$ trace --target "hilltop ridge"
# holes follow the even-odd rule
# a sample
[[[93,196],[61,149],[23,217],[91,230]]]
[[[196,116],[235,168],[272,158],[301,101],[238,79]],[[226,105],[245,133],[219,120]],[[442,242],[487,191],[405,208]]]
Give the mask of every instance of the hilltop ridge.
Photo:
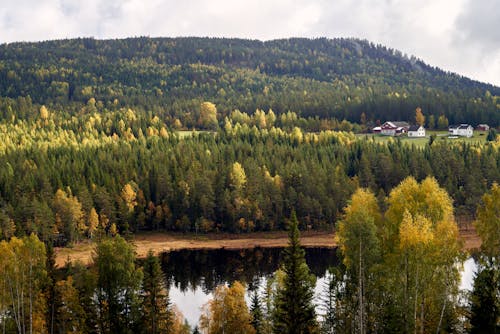
[[[0,97],[16,98],[29,96],[34,103],[48,105],[76,113],[91,97],[110,107],[130,107],[140,110],[152,110],[166,117],[186,119],[186,114],[198,108],[200,101],[213,101],[223,116],[235,109],[251,113],[258,109],[273,109],[277,114],[291,110],[307,117],[335,118],[358,122],[362,113],[371,121],[390,119],[412,119],[416,105],[420,106],[426,115],[444,115],[453,123],[461,122],[499,124],[500,98],[500,87],[476,81],[429,65],[417,58],[384,46],[353,38],[317,39],[296,38],[265,41],[238,39],[189,37],[181,38],[137,38],[106,40],[85,38],[28,43],[24,42],[0,45]]]

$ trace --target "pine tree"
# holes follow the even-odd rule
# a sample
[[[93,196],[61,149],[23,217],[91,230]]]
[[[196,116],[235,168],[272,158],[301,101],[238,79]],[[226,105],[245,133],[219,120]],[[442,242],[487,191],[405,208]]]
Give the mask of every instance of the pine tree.
[[[470,314],[471,334],[493,333],[500,333],[500,306],[497,299],[500,288],[499,273],[489,264],[481,267],[475,278],[473,290],[470,299],[471,312]]]
[[[160,264],[159,259],[153,255],[152,251],[149,251],[144,263],[143,270],[144,277],[143,282],[143,291],[144,295],[143,300],[144,328],[145,333],[171,333],[172,321],[172,316],[170,308],[170,303],[168,293],[165,288],[164,276]]]
[[[290,223],[289,240],[289,244],[283,254],[283,270],[285,274],[283,285],[278,288],[275,304],[273,332],[278,333],[301,334],[318,332],[318,326],[316,319],[315,309],[312,300],[314,295],[315,279],[314,275],[311,275],[308,267],[305,261],[305,251],[301,248],[299,237],[298,223],[295,212],[292,212]]]

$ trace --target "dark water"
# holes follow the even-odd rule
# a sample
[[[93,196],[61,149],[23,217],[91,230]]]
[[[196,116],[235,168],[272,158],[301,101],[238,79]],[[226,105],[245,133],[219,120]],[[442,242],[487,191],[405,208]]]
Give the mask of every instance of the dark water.
[[[278,268],[283,248],[252,248],[254,249],[231,250],[222,249],[214,250],[182,250],[163,253],[160,258],[168,282],[183,291],[199,287],[206,293],[210,293],[218,285],[238,280],[246,283],[251,290],[256,282],[263,277],[267,277],[273,274]],[[318,277],[322,277],[330,266],[338,266],[338,260],[335,249],[323,248],[307,248],[306,253],[306,261],[311,271]]]
[[[165,253],[160,256],[163,269],[170,286],[170,297],[172,302],[177,305],[180,310],[191,324],[196,324],[201,313],[200,309],[212,296],[212,292],[217,285],[228,283],[238,280],[245,283],[250,291],[257,288],[278,269],[283,248],[252,248],[254,249],[230,250],[225,249],[211,250],[182,250]],[[324,277],[328,268],[340,264],[335,249],[327,248],[306,248],[306,261],[311,271],[317,278],[317,294],[324,288]]]
[[[263,286],[265,282],[278,268],[283,248],[253,248],[255,249],[231,250],[222,249],[216,250],[182,250],[165,253],[160,256],[163,268],[170,287],[170,296],[172,303],[176,304],[191,325],[197,324],[201,312],[201,307],[212,298],[212,291],[218,285],[232,282],[236,280],[246,283],[249,290],[253,290],[259,286]],[[336,249],[324,248],[306,248],[306,261],[311,271],[317,276],[316,289],[316,301],[319,305],[319,296],[324,290],[326,283],[325,277],[328,268],[339,265],[339,260],[336,254]],[[471,257],[464,264],[461,289],[471,289],[474,271],[476,267],[474,261]]]

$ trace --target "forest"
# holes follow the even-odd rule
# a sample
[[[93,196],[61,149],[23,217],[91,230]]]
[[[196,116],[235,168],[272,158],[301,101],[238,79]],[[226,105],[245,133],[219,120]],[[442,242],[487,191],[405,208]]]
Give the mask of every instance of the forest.
[[[299,239],[299,223],[294,210],[286,221],[289,232],[289,243],[282,255],[281,266],[266,282],[263,292],[253,289],[250,308],[245,300],[246,284],[237,281],[215,287],[212,298],[205,304],[198,324],[191,328],[171,303],[159,259],[151,253],[142,261],[137,261],[132,245],[119,235],[107,236],[102,232],[97,233],[92,267],[88,268],[78,263],[70,263],[63,269],[54,268],[53,248],[44,244],[35,234],[0,242],[0,298],[1,324],[4,333],[240,333],[248,334],[265,333],[496,333],[499,329],[498,294],[499,290],[498,265],[500,230],[497,210],[500,199],[500,187],[495,183],[483,197],[474,225],[483,241],[473,291],[467,292],[459,290],[461,261],[464,257],[453,212],[452,200],[431,176],[418,183],[413,177],[407,177],[389,193],[384,211],[371,190],[362,187],[355,191],[337,224],[337,237],[342,264],[331,269],[327,283],[322,293],[321,313],[317,313],[313,300],[316,277],[309,271]]]
[[[483,142],[458,142],[430,136],[424,146],[394,138],[381,142],[365,134],[371,126],[389,120],[421,121],[429,128],[445,129],[448,124],[467,122],[499,126],[500,89],[431,67],[418,59],[370,42],[353,39],[289,39],[264,42],[232,39],[142,37],[120,40],[79,39],[0,45],[0,327],[3,333],[434,333],[500,333],[500,214],[500,140],[493,129]],[[251,289],[248,281],[217,286],[198,323],[188,325],[169,298],[167,281],[157,256],[137,259],[131,240],[136,233],[156,231],[202,235],[243,232],[289,230],[289,245],[282,253],[280,269],[269,277],[263,293]],[[334,230],[341,264],[331,269],[320,306],[312,301],[316,277],[309,269],[299,239],[300,230]],[[459,290],[461,264],[468,255],[460,243],[459,228],[475,229],[483,244],[474,256],[478,265],[472,292]],[[63,268],[55,267],[55,247],[71,247],[84,241],[93,245],[92,265],[69,263]],[[251,293],[250,306],[244,299]]]
[[[423,147],[400,142],[397,138],[383,143],[345,131],[307,131],[318,120],[301,118],[291,111],[278,117],[272,110],[258,110],[251,115],[236,110],[220,121],[216,106],[208,101],[199,105],[197,122],[212,130],[178,132],[152,113],[145,116],[129,108],[112,111],[89,103],[78,117],[65,115],[42,105],[30,119],[11,118],[1,121],[0,165],[0,217],[2,289],[0,293],[1,321],[5,333],[49,332],[56,333],[184,333],[196,332],[219,333],[221,328],[234,333],[356,333],[464,332],[481,333],[481,328],[498,330],[498,271],[498,227],[500,142],[494,141],[472,144],[432,139]],[[139,262],[128,239],[143,230],[201,233],[266,231],[289,228],[291,240],[281,267],[269,281],[265,295],[254,292],[250,309],[245,302],[245,281],[217,287],[196,328],[190,328],[168,298],[164,276],[157,257],[151,255]],[[312,298],[315,276],[310,273],[298,240],[299,229],[335,229],[343,265],[331,269],[322,315],[317,313]],[[458,289],[460,264],[465,255],[460,244],[457,221],[465,221],[468,228],[472,220],[483,242],[474,292],[465,295]],[[57,269],[54,265],[54,246],[68,246],[89,239],[95,243],[92,267],[76,263]],[[346,127],[361,126],[332,119],[328,123]],[[228,319],[221,314],[234,314]]]
[[[151,111],[162,119],[179,120],[184,127],[191,128],[197,125],[194,113],[201,102],[208,101],[215,103],[223,117],[237,109],[249,114],[258,109],[272,109],[279,115],[292,110],[303,117],[335,118],[359,123],[363,112],[368,122],[392,120],[410,120],[417,105],[421,107],[432,120],[442,115],[448,118],[451,124],[462,123],[500,125],[498,118],[500,88],[440,70],[415,57],[387,47],[356,39],[286,39],[263,42],[252,40],[207,38],[156,38],[141,37],[117,40],[101,40],[86,38],[28,43],[0,44],[0,97],[25,98],[31,102],[76,115],[91,97],[108,108],[129,107],[141,113]],[[21,117],[30,117],[29,109],[22,108]]]
[[[0,202],[0,235],[5,238],[36,233],[42,241],[58,245],[70,244],[92,236],[99,228],[110,234],[128,234],[143,230],[164,230],[202,233],[222,231],[236,233],[284,229],[283,221],[295,210],[302,229],[332,229],[354,191],[359,187],[370,188],[376,195],[381,205],[392,189],[408,176],[412,176],[419,181],[430,175],[451,195],[456,215],[466,221],[472,221],[483,194],[496,182],[500,182],[500,157],[498,141],[484,142],[480,144],[454,143],[436,139],[423,147],[403,144],[396,139],[384,144],[346,132],[327,130],[312,133],[300,127],[302,119],[290,112],[279,118],[271,111],[257,111],[251,116],[236,110],[218,126],[216,107],[207,101],[199,107],[199,122],[216,127],[216,131],[183,132],[172,131],[156,114],[143,117],[131,109],[86,112],[78,117],[63,117],[42,105],[33,120],[5,120],[0,125],[3,141],[0,145]]]

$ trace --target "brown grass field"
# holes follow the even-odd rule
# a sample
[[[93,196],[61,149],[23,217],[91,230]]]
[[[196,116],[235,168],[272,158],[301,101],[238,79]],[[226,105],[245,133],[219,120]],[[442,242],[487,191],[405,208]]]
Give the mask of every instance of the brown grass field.
[[[189,249],[242,249],[260,247],[283,247],[287,245],[288,239],[287,233],[282,231],[276,232],[260,232],[245,234],[214,234],[202,235],[156,232],[136,234],[132,240],[136,249],[137,257],[144,258],[150,249],[156,254],[158,254],[172,250]],[[90,241],[85,241],[75,245],[70,248],[56,248],[56,265],[60,268],[64,267],[68,261],[73,262],[79,261],[87,265],[91,263],[94,244]],[[309,231],[301,233],[301,242],[304,247],[335,247],[334,233],[328,232]],[[469,250],[478,249],[482,243],[472,227],[459,231],[464,244],[464,249]]]

